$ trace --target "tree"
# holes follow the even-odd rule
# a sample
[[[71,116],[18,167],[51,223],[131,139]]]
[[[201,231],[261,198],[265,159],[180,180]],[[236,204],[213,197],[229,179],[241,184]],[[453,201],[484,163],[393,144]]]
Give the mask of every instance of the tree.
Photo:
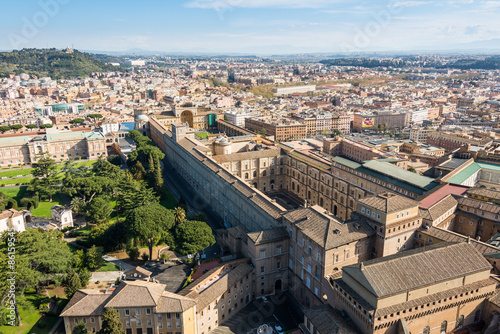
[[[131,175],[129,177],[122,180],[118,186],[118,194],[117,205],[119,208],[120,212],[126,215],[132,210],[138,207],[145,206],[149,206],[155,204],[159,202],[158,198],[155,194],[153,189],[146,187],[144,183],[139,182],[133,179]]]
[[[73,329],[71,333],[72,334],[89,334],[88,329],[87,331],[86,323],[80,322],[78,322]]]
[[[126,252],[130,259],[134,261],[135,260],[139,257],[140,253],[140,252],[139,248],[135,247],[129,247],[131,248],[127,248]]]
[[[21,233],[17,241],[17,252],[26,256],[29,262],[29,266],[33,269],[45,274],[54,274],[67,273],[69,268],[75,263],[75,258],[67,243],[62,239],[63,235],[60,231],[56,230],[45,231],[41,229],[31,228]]]
[[[126,219],[127,228],[131,236],[148,243],[150,258],[151,261],[152,250],[154,242],[157,242],[163,238],[169,231],[172,227],[175,219],[172,211],[168,210],[160,204],[156,203],[148,206],[140,206],[130,211]]]
[[[28,124],[24,126],[27,127],[25,128],[32,129],[37,128],[37,125],[35,124]]]
[[[63,186],[63,192],[72,197],[77,195],[81,197],[85,205],[90,202],[96,197],[100,195],[112,193],[113,188],[116,186],[115,179],[111,179],[107,177],[101,176],[92,176],[90,177],[77,177],[70,180]]]
[[[178,224],[184,221],[186,216],[186,213],[184,209],[180,207],[176,207],[174,210],[175,223]]]
[[[53,126],[53,125],[49,123],[47,124],[42,124],[38,127],[41,129],[52,128]]]
[[[72,269],[70,268],[67,275],[65,285],[66,283],[65,292],[69,299],[70,298],[80,289],[82,288],[81,280],[79,275]]]
[[[103,261],[102,256],[103,255],[102,248],[98,247],[94,244],[92,247],[87,250],[86,258],[87,260],[87,265],[89,269],[93,270],[97,269],[101,266]]]
[[[84,123],[85,120],[82,118],[77,118],[70,120],[69,123],[74,124],[80,124]]]
[[[146,176],[147,174],[145,169],[140,161],[136,161],[129,169],[130,173],[133,175],[134,179],[139,180],[143,180]]]
[[[58,182],[57,177],[57,169],[55,160],[46,157],[40,159],[37,163],[33,163],[32,165],[34,169],[32,173],[34,177],[30,184],[29,190],[36,193],[42,198],[49,198],[49,201],[52,202],[52,197],[57,191],[56,186]]]
[[[266,136],[267,132],[265,129],[266,128],[263,128],[256,133],[264,137]]]
[[[92,275],[91,274],[87,269],[82,269],[79,274],[80,279],[82,287],[84,287],[89,284],[90,279]]]
[[[408,169],[408,171],[415,173],[417,173],[417,170],[412,166],[411,165]]]
[[[109,201],[100,196],[93,199],[93,201],[89,203],[88,207],[87,216],[89,219],[97,224],[102,224],[100,223],[108,222],[113,210],[113,209]]]
[[[7,131],[11,130],[11,127],[9,126],[0,126],[0,130],[3,134],[4,133]]]
[[[103,118],[103,115],[101,114],[89,114],[88,116],[96,125],[97,121]]]
[[[78,197],[73,197],[75,198],[71,199],[70,206],[71,210],[78,215],[84,210],[84,203],[82,198]]]
[[[119,167],[122,165],[122,160],[120,156],[118,155],[111,155],[109,156],[108,156],[107,160],[112,164]]]
[[[215,243],[215,239],[212,233],[212,230],[207,223],[198,221],[185,221],[175,226],[176,248],[181,254],[195,254]]]
[[[12,128],[10,129],[18,130],[24,127],[22,126],[24,125],[19,124],[15,124],[10,126]]]
[[[117,310],[113,308],[106,308],[102,316],[102,325],[101,330],[97,333],[102,334],[125,334],[125,331],[119,317]]]

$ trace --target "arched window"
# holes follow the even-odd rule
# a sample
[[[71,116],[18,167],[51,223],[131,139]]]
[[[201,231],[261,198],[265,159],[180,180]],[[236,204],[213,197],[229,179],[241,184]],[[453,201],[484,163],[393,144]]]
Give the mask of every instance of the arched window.
[[[248,173],[245,173],[245,179],[248,179],[249,175]]]
[[[253,173],[253,177],[257,177],[257,173],[255,170]]]
[[[266,171],[264,170],[262,175],[265,176],[267,175]]]
[[[441,328],[440,332],[442,333],[446,333],[447,329],[447,321],[443,321],[441,324]]]

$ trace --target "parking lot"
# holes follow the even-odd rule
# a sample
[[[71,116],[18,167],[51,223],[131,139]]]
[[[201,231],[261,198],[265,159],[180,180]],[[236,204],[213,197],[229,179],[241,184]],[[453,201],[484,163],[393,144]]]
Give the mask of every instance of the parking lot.
[[[281,326],[283,332],[289,331],[297,328],[299,323],[303,321],[302,317],[298,313],[284,295],[276,295],[268,297],[268,302],[264,303],[261,299],[255,300],[248,305],[237,314],[223,323],[217,328],[210,332],[217,334],[255,334],[258,327],[264,324],[274,327],[277,325]]]

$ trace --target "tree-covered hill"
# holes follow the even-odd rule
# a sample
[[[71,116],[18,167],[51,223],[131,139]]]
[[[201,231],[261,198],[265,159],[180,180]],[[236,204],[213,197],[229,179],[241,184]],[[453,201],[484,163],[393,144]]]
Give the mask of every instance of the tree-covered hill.
[[[49,76],[54,79],[80,77],[88,76],[94,72],[120,71],[120,68],[104,63],[93,56],[87,53],[80,52],[76,50],[70,51],[58,50],[54,49],[31,49],[15,50],[11,52],[0,52],[0,77],[5,77],[12,73],[16,74],[25,73],[40,77]]]

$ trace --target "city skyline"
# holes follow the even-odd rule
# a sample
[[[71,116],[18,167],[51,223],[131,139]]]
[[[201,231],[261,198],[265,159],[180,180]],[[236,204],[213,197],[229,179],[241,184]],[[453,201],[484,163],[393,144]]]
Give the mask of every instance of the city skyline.
[[[500,50],[500,39],[496,38],[500,29],[500,23],[494,18],[500,10],[500,1],[469,0],[429,1],[359,1],[329,0],[291,1],[278,0],[245,2],[240,0],[194,0],[161,2],[153,1],[138,5],[129,1],[119,2],[115,1],[99,2],[93,0],[82,3],[65,0],[41,0],[5,4],[0,29],[0,50],[54,47],[58,48],[73,47],[83,50],[118,52],[132,51],[138,53],[147,51],[162,53],[177,52],[198,53],[273,54],[347,52],[415,51]]]

